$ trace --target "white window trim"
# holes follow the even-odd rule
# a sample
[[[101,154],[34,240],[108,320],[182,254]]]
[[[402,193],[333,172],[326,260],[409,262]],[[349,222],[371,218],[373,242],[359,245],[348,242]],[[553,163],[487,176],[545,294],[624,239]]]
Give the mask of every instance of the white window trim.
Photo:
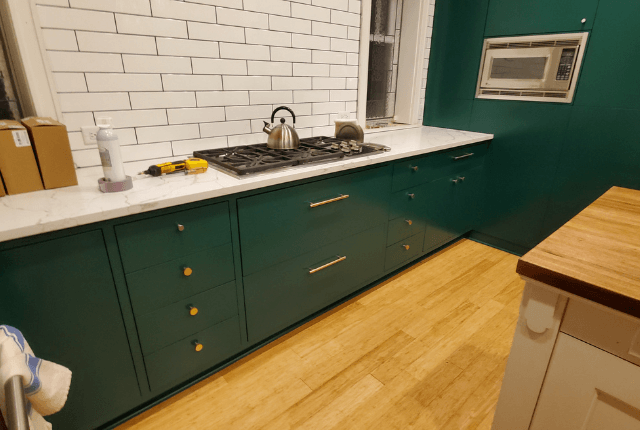
[[[45,48],[37,14],[35,0],[0,0],[0,12],[3,30],[12,69],[15,79],[18,93],[22,107],[23,115],[28,116],[46,116],[61,121],[62,117],[53,75],[47,60]]]
[[[418,115],[419,111],[424,106],[419,106],[426,39],[428,24],[428,0],[405,0],[403,6],[403,12],[401,32],[401,38],[396,96],[396,106],[395,121],[409,125],[419,125]],[[364,129],[366,122],[366,107],[368,83],[369,40],[372,0],[363,0],[361,13],[360,50],[359,61],[358,88],[357,121]]]

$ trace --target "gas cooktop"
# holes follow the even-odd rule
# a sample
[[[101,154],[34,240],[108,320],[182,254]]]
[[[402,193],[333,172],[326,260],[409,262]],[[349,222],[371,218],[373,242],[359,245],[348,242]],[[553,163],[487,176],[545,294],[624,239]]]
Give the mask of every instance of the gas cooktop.
[[[267,144],[260,144],[196,151],[194,153],[194,157],[205,159],[212,165],[224,171],[240,176],[258,173],[280,168],[338,160],[347,157],[365,156],[383,152],[383,150],[357,144],[353,141],[349,142],[342,139],[329,137],[314,137],[300,139],[300,147],[296,149],[282,150],[268,148]]]

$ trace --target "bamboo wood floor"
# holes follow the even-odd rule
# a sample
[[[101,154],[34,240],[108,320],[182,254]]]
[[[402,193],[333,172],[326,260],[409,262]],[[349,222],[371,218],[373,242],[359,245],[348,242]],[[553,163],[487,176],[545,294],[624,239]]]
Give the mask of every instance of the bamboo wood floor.
[[[118,429],[231,429],[238,430],[349,429],[400,429],[405,430],[490,429],[516,322],[524,283],[515,272],[517,257],[469,240],[461,240],[339,307],[124,424]]]

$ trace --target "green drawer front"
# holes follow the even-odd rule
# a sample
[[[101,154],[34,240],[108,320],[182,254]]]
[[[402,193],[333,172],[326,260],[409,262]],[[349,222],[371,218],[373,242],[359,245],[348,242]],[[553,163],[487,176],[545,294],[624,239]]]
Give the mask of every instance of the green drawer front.
[[[129,273],[183,256],[199,250],[223,244],[231,241],[228,202],[216,204],[146,219],[117,226],[116,231],[125,272]],[[183,232],[179,230],[179,225],[184,226]]]
[[[420,255],[422,253],[423,245],[424,233],[420,233],[391,245],[386,248],[385,266],[385,270],[389,270],[408,262]]]
[[[143,354],[147,355],[154,352],[179,340],[238,314],[236,290],[235,282],[231,282],[196,295],[138,318],[137,323]],[[196,315],[191,315],[192,307],[198,310]]]
[[[245,276],[295,257],[319,247],[339,240],[352,234],[372,228],[377,225],[384,223],[387,217],[391,182],[391,166],[386,166],[357,173],[351,174],[240,199],[238,203],[243,271]],[[319,203],[346,195],[350,197],[312,208],[311,203]]]
[[[410,216],[397,218],[389,222],[387,240],[387,245],[393,244],[401,240],[420,233],[424,232],[425,226],[424,220],[414,216],[408,215]]]
[[[241,341],[238,315],[223,322],[190,336],[163,349],[145,357],[145,361],[150,387],[153,392],[168,388],[213,367],[241,350]],[[196,341],[204,346],[201,351],[197,352],[195,346]]]
[[[414,218],[423,212],[428,197],[423,190],[417,187],[411,188],[393,193],[390,200],[389,219],[392,220],[401,217],[413,216]]]
[[[261,340],[294,323],[347,295],[366,282],[380,277],[383,271],[385,244],[385,233],[384,224],[313,251],[244,278],[245,301],[249,338],[251,343]],[[346,259],[310,275],[310,270],[315,269],[338,259],[345,256]]]
[[[406,161],[400,161],[394,165],[393,178],[393,192],[434,180],[447,175],[452,175],[477,166],[482,164],[489,145],[485,142],[481,144],[427,155],[417,159]],[[414,167],[418,167],[417,171]]]
[[[135,315],[141,315],[156,310],[175,302],[207,290],[235,279],[233,260],[232,245],[229,243],[218,247],[188,255],[162,264],[125,275]],[[188,266],[192,271],[191,276],[185,276],[184,270]]]

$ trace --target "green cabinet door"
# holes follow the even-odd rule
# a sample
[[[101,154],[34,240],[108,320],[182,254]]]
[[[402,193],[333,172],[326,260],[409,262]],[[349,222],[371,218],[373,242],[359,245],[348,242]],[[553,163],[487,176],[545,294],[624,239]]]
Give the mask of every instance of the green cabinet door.
[[[55,428],[69,430],[94,428],[135,407],[140,400],[140,393],[121,313],[102,234],[99,230],[6,250],[0,252],[0,323],[13,326],[21,330],[37,356],[66,366],[73,372],[70,390],[66,405],[60,412],[47,418]]]
[[[599,0],[490,0],[485,31],[485,37],[548,33],[585,31],[592,28]]]
[[[602,106],[618,108],[640,109],[640,80],[637,73],[640,68],[640,28],[637,21],[640,16],[640,2],[627,0],[602,0],[599,5],[596,20],[590,38],[574,102],[575,106]]]

